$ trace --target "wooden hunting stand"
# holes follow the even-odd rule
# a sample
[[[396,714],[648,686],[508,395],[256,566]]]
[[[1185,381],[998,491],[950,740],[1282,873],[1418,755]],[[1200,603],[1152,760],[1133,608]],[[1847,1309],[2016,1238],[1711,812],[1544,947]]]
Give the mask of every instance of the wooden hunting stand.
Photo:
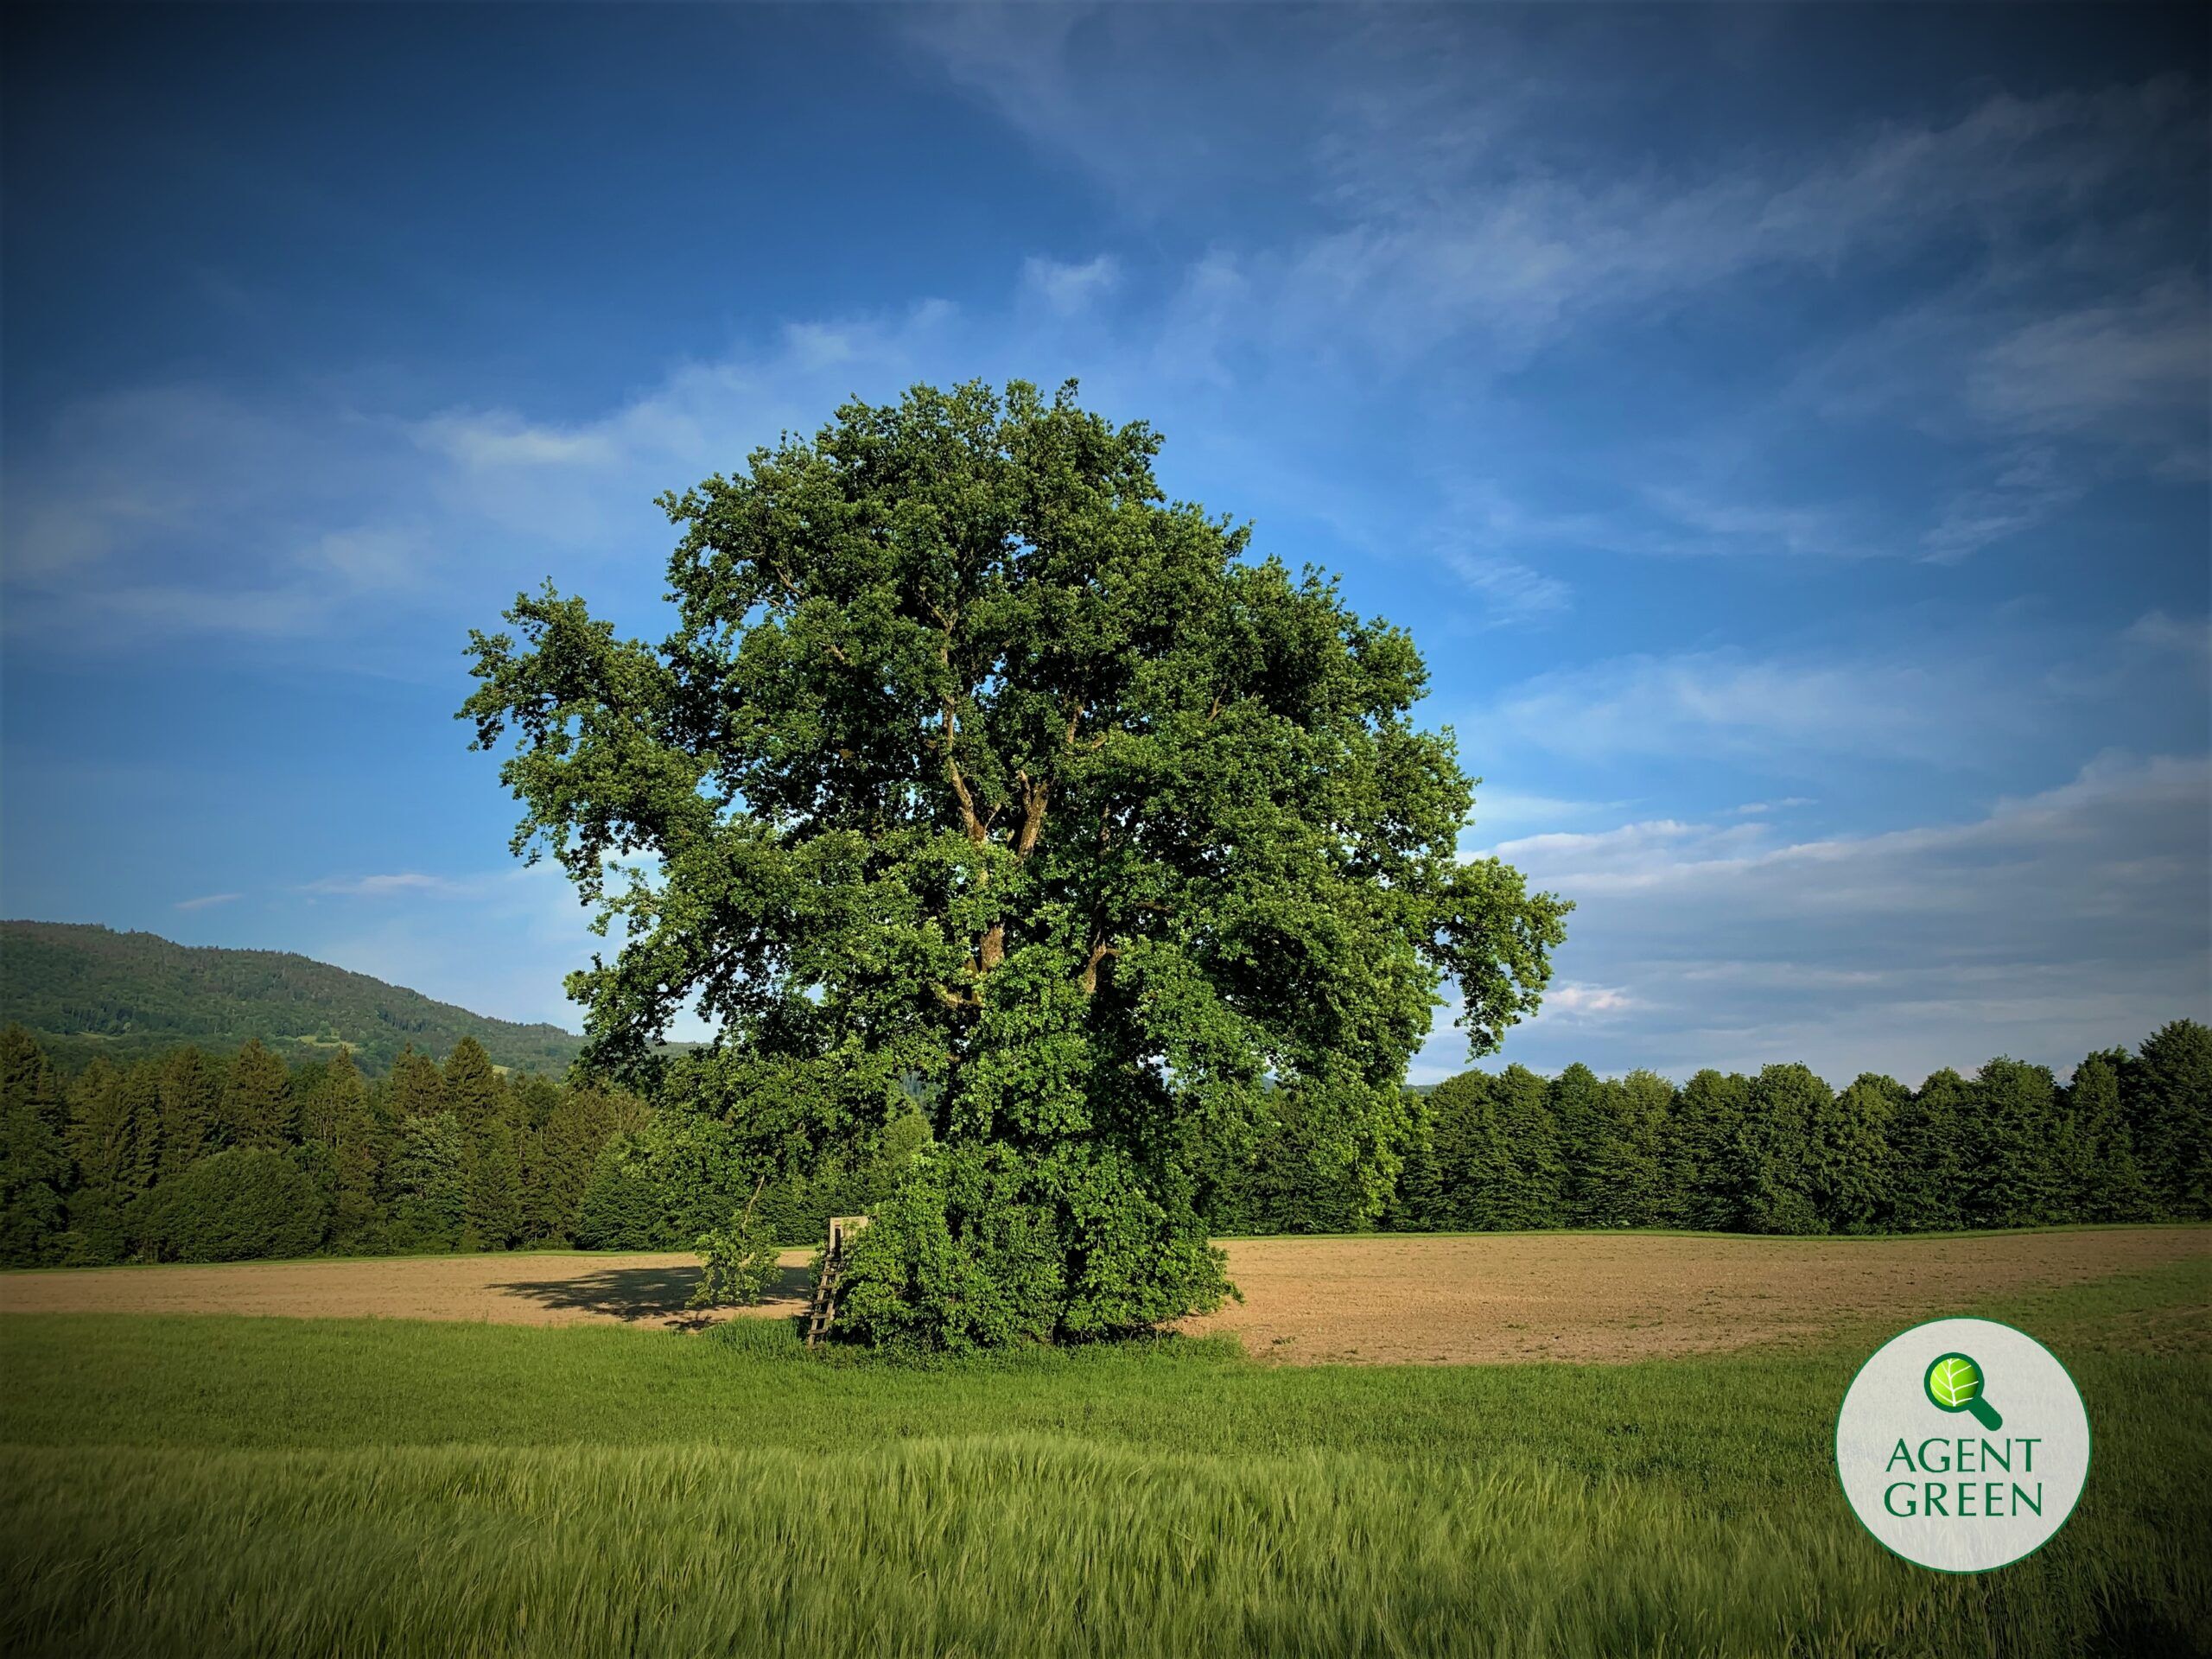
[[[845,1249],[851,1238],[868,1224],[868,1216],[831,1217],[829,1225],[829,1243],[816,1283],[810,1311],[806,1341],[809,1347],[816,1346],[835,1320],[836,1294],[845,1264]]]

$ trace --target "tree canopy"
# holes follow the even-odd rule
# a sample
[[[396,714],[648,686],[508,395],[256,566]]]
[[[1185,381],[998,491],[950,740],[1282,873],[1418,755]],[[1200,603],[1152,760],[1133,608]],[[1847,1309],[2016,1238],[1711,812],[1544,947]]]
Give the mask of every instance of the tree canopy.
[[[658,646],[620,638],[575,597],[524,594],[509,614],[516,634],[473,635],[477,747],[515,743],[501,775],[524,807],[517,851],[552,853],[622,943],[570,982],[588,1011],[588,1059],[634,1079],[664,1065],[652,1046],[682,1006],[696,1004],[721,1040],[679,1068],[685,1084],[750,1133],[853,1143],[923,1098],[935,1143],[916,1162],[914,1226],[965,1238],[978,1204],[1030,1211],[1007,1251],[1033,1288],[1014,1325],[1045,1335],[1124,1327],[1201,1306],[1221,1285],[1191,1208],[1193,1148],[1249,1134],[1291,1095],[1305,1126],[1365,1173],[1361,1206],[1371,1215],[1389,1195],[1404,1111],[1399,1084],[1447,979],[1476,1052],[1536,1006],[1567,907],[1499,861],[1457,855],[1472,794],[1450,734],[1413,722],[1427,673],[1405,632],[1351,613],[1330,579],[1249,555],[1247,530],[1163,495],[1152,470],[1160,437],[1019,384],[912,389],[893,405],[849,403],[817,435],[754,452],[746,472],[661,499],[681,537],[668,569],[678,626]]]

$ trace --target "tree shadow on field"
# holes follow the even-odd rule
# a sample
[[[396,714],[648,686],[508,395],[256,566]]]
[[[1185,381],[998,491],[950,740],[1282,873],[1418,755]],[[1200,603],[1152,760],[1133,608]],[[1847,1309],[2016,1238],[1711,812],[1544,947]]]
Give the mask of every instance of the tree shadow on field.
[[[503,1282],[490,1287],[498,1292],[527,1298],[549,1309],[598,1315],[632,1322],[658,1322],[691,1329],[711,1322],[714,1311],[692,1309],[688,1305],[702,1275],[696,1266],[653,1266],[650,1267],[608,1267],[569,1278]],[[766,1304],[804,1303],[809,1295],[810,1278],[805,1268],[779,1268],[766,1291]]]

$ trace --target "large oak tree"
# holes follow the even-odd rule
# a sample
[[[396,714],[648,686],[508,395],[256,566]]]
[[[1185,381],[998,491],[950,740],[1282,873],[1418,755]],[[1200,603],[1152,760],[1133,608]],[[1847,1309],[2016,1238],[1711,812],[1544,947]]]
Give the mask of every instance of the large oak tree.
[[[662,505],[683,535],[668,569],[679,623],[659,646],[620,638],[576,598],[524,594],[508,615],[518,634],[474,635],[477,745],[515,744],[502,775],[526,809],[517,850],[554,855],[622,943],[570,982],[588,1012],[589,1058],[633,1077],[658,1066],[652,1045],[689,1003],[721,1032],[715,1051],[683,1068],[683,1089],[731,1122],[825,1148],[859,1141],[919,1097],[933,1129],[905,1206],[872,1229],[855,1316],[875,1334],[956,1343],[1128,1328],[1208,1303],[1222,1283],[1189,1204],[1195,1154],[1249,1135],[1281,1090],[1364,1176],[1370,1210],[1387,1196],[1403,1119],[1399,1085],[1447,979],[1478,1052],[1536,1005],[1567,907],[1499,861],[1458,856],[1472,798],[1450,734],[1413,723],[1427,671],[1405,632],[1349,611],[1331,580],[1249,555],[1247,531],[1163,496],[1152,472],[1159,436],[1016,385],[912,390],[893,406],[850,403],[810,441],[792,437]]]

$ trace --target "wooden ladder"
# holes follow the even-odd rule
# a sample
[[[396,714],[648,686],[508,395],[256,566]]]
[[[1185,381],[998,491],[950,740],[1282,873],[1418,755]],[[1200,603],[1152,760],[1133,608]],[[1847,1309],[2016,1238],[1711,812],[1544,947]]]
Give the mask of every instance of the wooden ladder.
[[[845,1248],[852,1235],[866,1227],[868,1217],[833,1217],[830,1223],[830,1237],[810,1306],[806,1344],[813,1348],[830,1330],[836,1316],[836,1299],[844,1265]]]

